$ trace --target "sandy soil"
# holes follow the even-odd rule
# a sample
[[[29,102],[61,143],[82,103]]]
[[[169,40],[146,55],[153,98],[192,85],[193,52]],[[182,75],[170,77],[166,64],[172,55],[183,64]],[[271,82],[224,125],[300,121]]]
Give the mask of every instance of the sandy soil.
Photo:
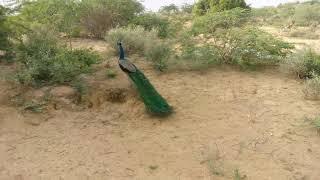
[[[29,180],[45,179],[74,180],[100,179],[115,180],[227,180],[233,179],[235,169],[239,171],[244,180],[317,180],[320,176],[320,137],[307,119],[316,116],[320,107],[320,102],[304,100],[301,82],[285,76],[274,70],[267,70],[263,72],[242,72],[230,69],[213,69],[208,72],[199,73],[193,72],[176,72],[159,75],[150,68],[137,62],[159,91],[175,108],[175,114],[166,119],[158,119],[145,114],[143,105],[138,98],[129,98],[123,103],[114,103],[106,102],[96,108],[79,111],[58,110],[50,112],[50,116],[24,114],[16,108],[7,105],[6,101],[10,88],[5,81],[0,79],[0,179]],[[130,89],[128,79],[121,73],[114,81],[98,78],[99,82],[120,83]],[[41,124],[26,123],[31,118],[45,119]],[[8,67],[1,66],[2,70]]]

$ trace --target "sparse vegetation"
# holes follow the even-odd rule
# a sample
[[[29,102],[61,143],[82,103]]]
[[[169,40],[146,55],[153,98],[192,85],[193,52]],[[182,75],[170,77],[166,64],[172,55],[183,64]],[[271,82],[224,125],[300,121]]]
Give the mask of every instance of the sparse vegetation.
[[[306,26],[319,25],[320,23],[320,13],[319,15],[320,7],[320,2],[316,0],[317,1],[309,1],[301,3],[289,3],[280,5],[277,7],[268,7],[256,9],[253,10],[254,14],[254,16],[258,22],[265,24],[279,26],[281,27],[285,25],[292,24],[299,26]]]
[[[320,100],[320,76],[315,74],[313,74],[311,79],[307,79],[305,83],[305,86],[303,90],[304,93],[306,98],[308,99],[315,100]]]
[[[307,99],[315,100],[319,100],[320,98],[320,55],[317,54],[310,49],[308,50],[299,51],[291,55],[287,58],[281,63],[281,69],[286,73],[295,75],[298,77],[302,79],[306,79],[303,91]]]
[[[237,168],[235,171],[234,169],[234,174],[233,179],[236,180],[246,180],[247,179],[246,175],[244,175],[242,176]]]
[[[320,134],[320,117],[316,117],[313,121],[313,124],[314,126],[317,130],[318,134]]]
[[[219,50],[214,46],[206,44],[207,45],[201,46],[197,46],[191,42],[187,43],[182,45],[182,51],[179,60],[180,65],[183,64],[189,69],[193,69],[197,70],[206,69],[215,65],[221,64],[222,63],[222,59],[220,55]]]
[[[112,78],[111,79],[116,77],[117,75],[117,73],[112,69],[107,69],[106,71],[106,75],[108,78]]]
[[[173,54],[170,44],[161,42],[159,42],[147,47],[145,55],[146,55],[147,60],[153,62],[155,68],[161,71],[162,71],[168,68],[168,61],[172,60],[172,52]]]
[[[24,111],[28,111],[34,113],[42,113],[44,110],[46,103],[39,103],[32,101],[30,102],[25,102],[24,106],[23,104],[23,109]]]

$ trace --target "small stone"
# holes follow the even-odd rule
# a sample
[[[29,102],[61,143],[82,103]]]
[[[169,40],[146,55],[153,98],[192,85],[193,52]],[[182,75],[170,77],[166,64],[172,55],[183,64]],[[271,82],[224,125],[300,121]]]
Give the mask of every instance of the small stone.
[[[60,87],[56,87],[51,90],[51,94],[55,97],[61,97],[68,98],[72,97],[76,95],[76,91],[71,87],[67,86],[58,86]]]
[[[158,166],[157,165],[152,165],[148,167],[152,170],[154,170],[158,169]]]
[[[280,104],[274,101],[266,100],[263,102],[265,105],[275,106],[279,106]]]
[[[15,177],[14,175],[14,180],[23,180],[24,179],[22,175],[16,175]]]
[[[24,121],[25,123],[33,126],[39,126],[40,125],[42,121],[39,119],[28,119]]]
[[[313,149],[308,148],[308,152],[310,152],[311,154],[312,150]]]

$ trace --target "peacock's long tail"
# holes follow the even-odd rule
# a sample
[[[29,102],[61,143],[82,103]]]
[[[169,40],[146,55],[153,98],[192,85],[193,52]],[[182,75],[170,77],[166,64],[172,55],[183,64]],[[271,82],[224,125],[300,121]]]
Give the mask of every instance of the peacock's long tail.
[[[164,116],[168,115],[172,113],[172,108],[167,102],[156,90],[146,77],[141,71],[137,69],[137,71],[133,73],[128,73],[128,75],[135,85],[147,109],[150,113],[155,115]]]

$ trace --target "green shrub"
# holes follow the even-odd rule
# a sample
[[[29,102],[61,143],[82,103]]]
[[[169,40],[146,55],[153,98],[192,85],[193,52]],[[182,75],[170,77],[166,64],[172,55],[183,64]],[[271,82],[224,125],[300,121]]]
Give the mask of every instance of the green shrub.
[[[217,65],[221,63],[222,61],[219,51],[215,46],[210,43],[204,42],[199,43],[195,38],[192,38],[191,32],[187,31],[183,31],[185,32],[182,32],[178,40],[178,42],[176,46],[176,56],[175,65],[179,68],[185,68],[193,70],[201,70],[206,69],[213,66],[213,65]]]
[[[147,60],[151,61],[156,69],[162,71],[168,68],[168,61],[170,60],[172,53],[171,45],[170,47],[169,44],[160,42],[156,42],[158,43],[151,44],[146,47],[145,53]]]
[[[136,18],[132,20],[132,24],[136,25],[137,26],[141,26],[145,28],[143,29],[150,31],[154,29],[156,29],[158,32],[158,36],[162,38],[166,38],[168,36],[169,32],[169,21],[165,18],[163,18],[155,14],[150,13],[146,13],[136,17]]]
[[[74,32],[79,26],[80,21],[79,20],[79,3],[75,0],[38,0],[36,1],[22,1],[21,8],[18,15],[21,24],[26,27],[31,28],[30,26],[36,24],[49,25],[57,31],[65,33],[70,38]]]
[[[20,64],[20,70],[17,74],[17,79],[21,84],[37,86],[42,86],[42,85],[58,83],[59,84],[68,83],[72,81],[79,75],[90,71],[90,66],[98,61],[99,56],[89,50],[69,50],[63,47],[58,44],[57,39],[54,32],[42,27],[38,27],[38,29],[26,35],[26,40],[20,44],[17,50],[17,60]]]
[[[216,53],[218,53],[220,58],[223,63],[240,65],[243,68],[255,68],[256,66],[273,65],[277,64],[288,55],[293,47],[291,44],[282,41],[265,32],[253,27],[240,27],[242,28],[219,29],[211,34],[207,34],[207,38],[204,39],[202,43],[207,43],[211,44],[214,48]]]
[[[45,110],[46,102],[38,103],[39,102],[30,101],[29,102],[25,102],[23,105],[23,110],[25,111],[29,111],[33,113],[41,113]]]
[[[172,14],[174,15],[170,15],[168,19],[169,20],[168,31],[168,39],[171,38],[169,39],[179,38],[180,35],[184,30],[189,29],[189,23],[191,26],[192,19],[192,15],[188,14]]]
[[[311,78],[315,75],[320,75],[320,55],[319,55],[314,52],[310,50],[303,50],[295,53],[290,56],[284,60],[281,64],[281,69],[285,72],[290,74],[294,74],[300,77],[301,78]]]
[[[222,47],[222,51],[228,53],[224,53],[223,58],[226,62],[230,61],[233,63],[238,64],[242,67],[253,67],[263,65],[274,65],[279,63],[283,59],[284,59],[293,47],[291,44],[282,41],[265,32],[256,28],[248,27],[246,28],[235,28],[231,29],[227,36],[227,41],[225,41]]]
[[[249,19],[250,13],[247,9],[235,8],[234,9],[216,13],[207,13],[206,15],[196,18],[191,31],[193,35],[199,38],[199,35],[203,35],[200,44],[211,44],[214,48],[216,53],[218,53],[223,63],[239,65],[244,68],[255,68],[256,66],[267,65],[274,65],[279,63],[289,53],[293,46],[276,38],[270,34],[256,28],[248,26],[247,22]]]
[[[28,27],[33,24],[52,25],[57,31],[66,33],[68,37],[79,34],[78,31],[84,29],[94,37],[102,39],[107,30],[108,30],[119,25],[122,26],[127,25],[130,20],[134,18],[137,14],[142,12],[144,8],[142,4],[136,0],[84,0],[80,1],[76,0],[35,0],[37,1],[26,0],[21,3],[21,8],[18,17],[20,18],[20,22],[23,22],[24,26]]]
[[[285,58],[293,47],[291,44],[284,42],[265,32],[256,28],[251,27],[246,23],[249,19],[250,15],[250,11],[240,8],[233,8],[235,9],[216,13],[208,13],[201,17],[196,18],[192,28],[191,33],[198,39],[200,38],[199,44],[207,44],[211,46],[220,59],[220,62],[228,64],[237,64],[244,68],[255,68],[256,66],[271,65],[276,65],[284,58]]]
[[[219,53],[219,51],[216,47],[209,45],[206,44],[202,46],[197,46],[193,44],[188,44],[190,45],[183,44],[182,49],[181,55],[179,59],[180,63],[184,64],[187,68],[195,70],[199,70],[206,69],[213,66],[213,65],[217,65],[221,63],[221,57]]]
[[[314,75],[312,74],[320,75],[320,55],[310,50],[306,55],[305,57],[306,59],[306,63],[307,73],[308,77],[312,77]]]
[[[98,61],[99,57],[95,52],[94,54],[91,50],[85,49],[79,49],[75,50],[61,50],[56,54],[55,61],[54,63],[50,64],[53,67],[49,67],[51,72],[54,73],[52,77],[51,81],[55,83],[64,83],[73,81],[77,76],[83,73],[88,73],[92,70],[90,68],[92,64],[94,64]]]

